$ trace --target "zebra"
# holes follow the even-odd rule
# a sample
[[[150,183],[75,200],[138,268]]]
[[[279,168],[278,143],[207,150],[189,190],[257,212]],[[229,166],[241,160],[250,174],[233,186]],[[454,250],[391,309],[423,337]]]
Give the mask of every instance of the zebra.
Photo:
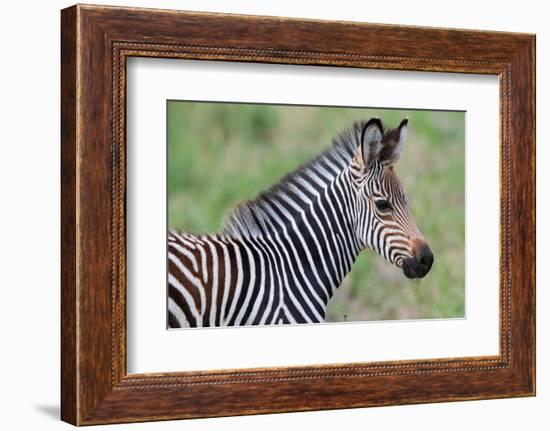
[[[223,230],[219,233],[198,235],[168,230],[168,273],[167,318],[168,328],[317,323],[324,321],[328,302],[351,269],[360,252],[368,247],[401,269],[407,278],[422,278],[430,271],[434,258],[428,245],[414,222],[408,206],[408,198],[394,169],[394,165],[402,155],[408,127],[408,119],[403,119],[397,128],[385,130],[380,118],[357,121],[331,141],[333,145],[253,199],[239,204],[226,220]]]

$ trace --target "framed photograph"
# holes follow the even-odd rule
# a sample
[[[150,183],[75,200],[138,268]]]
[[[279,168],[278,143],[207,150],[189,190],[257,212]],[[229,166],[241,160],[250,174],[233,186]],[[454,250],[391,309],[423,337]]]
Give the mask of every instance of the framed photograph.
[[[62,132],[62,338],[61,419],[81,425],[527,396],[535,395],[535,35],[80,5],[61,12]]]

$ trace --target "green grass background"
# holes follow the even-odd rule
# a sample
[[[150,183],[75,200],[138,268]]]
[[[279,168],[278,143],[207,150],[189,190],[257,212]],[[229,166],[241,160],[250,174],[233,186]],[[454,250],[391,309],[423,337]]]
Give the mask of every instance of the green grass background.
[[[168,101],[168,226],[189,232],[204,233],[219,231],[232,208],[243,199],[249,199],[327,147],[340,130],[351,126],[355,120],[379,116],[387,127],[396,127],[402,118],[409,117],[409,132],[403,156],[396,166],[396,171],[410,197],[413,217],[435,255],[435,262],[431,272],[424,279],[412,280],[405,278],[401,271],[370,250],[361,253],[353,269],[329,303],[326,321],[344,321],[463,317],[465,293],[464,243],[465,237],[465,149],[464,145],[465,117],[463,112],[450,112],[264,105]]]

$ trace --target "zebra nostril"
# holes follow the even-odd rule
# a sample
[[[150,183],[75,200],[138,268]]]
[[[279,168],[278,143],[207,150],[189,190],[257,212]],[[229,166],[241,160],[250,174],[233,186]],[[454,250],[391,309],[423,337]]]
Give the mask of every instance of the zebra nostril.
[[[434,258],[432,253],[430,249],[427,245],[428,244],[424,244],[418,254],[417,261],[420,265],[429,270],[431,267],[433,263]]]

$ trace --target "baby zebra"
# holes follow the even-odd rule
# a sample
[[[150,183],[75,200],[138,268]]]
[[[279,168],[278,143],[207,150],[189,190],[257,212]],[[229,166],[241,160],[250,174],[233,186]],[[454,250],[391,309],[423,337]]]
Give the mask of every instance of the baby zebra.
[[[407,204],[407,197],[393,167],[403,152],[407,131],[407,118],[397,128],[384,131],[380,118],[373,118],[355,124],[332,141],[332,146],[254,199],[240,204],[228,218],[223,232],[209,235],[194,235],[172,231],[168,233],[168,324],[170,328],[240,325],[253,325],[324,322],[328,301],[351,269],[360,252],[366,248],[372,249],[400,268],[407,278],[422,278],[431,270],[433,255],[413,220]]]

